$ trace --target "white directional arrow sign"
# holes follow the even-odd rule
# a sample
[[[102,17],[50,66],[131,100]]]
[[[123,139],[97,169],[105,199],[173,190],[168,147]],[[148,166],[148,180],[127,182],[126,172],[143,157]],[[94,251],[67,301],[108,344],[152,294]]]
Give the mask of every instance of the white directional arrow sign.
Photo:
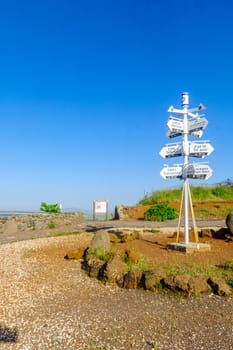
[[[189,163],[187,169],[186,168],[187,173],[187,177],[189,178],[196,179],[201,179],[206,180],[211,176],[213,172],[209,165],[205,163]]]
[[[188,121],[188,128],[189,134],[195,132],[205,129],[205,128],[208,124],[208,122],[206,118],[202,117],[198,118],[197,119]]]
[[[167,125],[170,131],[173,132],[181,132],[181,134],[184,130],[184,125],[183,120],[180,120],[176,118],[170,117],[168,120]]]
[[[168,130],[166,134],[167,137],[169,138],[173,138],[183,135],[183,132],[173,132],[169,130]]]
[[[181,156],[183,155],[183,148],[181,143],[174,143],[176,144],[172,144],[166,145],[161,149],[160,154],[163,158],[167,158]]]
[[[197,130],[199,131],[194,131],[189,134],[192,136],[194,136],[199,138],[202,137],[203,133],[203,131],[201,130]]]
[[[189,147],[189,156],[200,158],[203,158],[211,154],[214,150],[210,143],[191,142],[190,142]]]
[[[182,178],[182,165],[176,165],[172,166],[166,166],[161,170],[160,175],[165,179],[169,179]]]

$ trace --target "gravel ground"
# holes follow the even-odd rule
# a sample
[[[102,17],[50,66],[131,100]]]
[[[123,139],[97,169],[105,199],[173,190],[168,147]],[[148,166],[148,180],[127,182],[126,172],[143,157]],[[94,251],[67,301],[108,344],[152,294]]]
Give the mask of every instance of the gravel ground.
[[[169,296],[150,293],[140,290],[126,290],[103,285],[95,279],[90,279],[80,267],[80,261],[67,261],[63,259],[64,255],[68,248],[88,244],[92,236],[92,233],[83,235],[40,239],[0,245],[0,254],[1,258],[0,273],[1,284],[0,289],[0,349],[18,349],[22,350],[45,349],[79,350],[88,349],[139,349],[216,350],[233,350],[233,299],[222,298],[211,295],[198,299],[179,299]]]

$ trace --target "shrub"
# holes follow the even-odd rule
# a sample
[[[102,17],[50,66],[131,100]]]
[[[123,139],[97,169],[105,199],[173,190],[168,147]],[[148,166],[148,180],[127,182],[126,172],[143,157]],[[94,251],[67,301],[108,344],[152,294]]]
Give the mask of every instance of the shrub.
[[[45,202],[41,202],[40,210],[45,212],[48,213],[56,213],[60,211],[60,206],[57,204],[48,204]]]
[[[48,225],[49,229],[54,229],[56,226],[54,222],[50,222]]]
[[[176,210],[173,208],[169,207],[167,203],[161,203],[163,204],[158,204],[148,209],[144,214],[144,216],[145,220],[152,221],[161,221],[170,220],[174,219],[178,217]]]

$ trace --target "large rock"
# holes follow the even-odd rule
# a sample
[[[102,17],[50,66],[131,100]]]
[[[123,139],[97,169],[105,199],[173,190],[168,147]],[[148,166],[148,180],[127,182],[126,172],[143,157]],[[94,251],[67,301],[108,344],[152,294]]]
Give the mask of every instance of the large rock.
[[[233,212],[231,212],[227,215],[226,220],[226,225],[231,235],[233,235]]]
[[[198,295],[202,293],[205,293],[209,291],[209,287],[205,277],[204,276],[200,276],[192,277],[187,274],[183,274],[185,275],[181,275],[173,276],[171,275],[164,278],[163,281],[164,286],[174,292],[181,292],[187,295]]]
[[[79,260],[83,258],[85,250],[87,249],[83,247],[82,248],[78,248],[68,251],[66,255],[65,254],[64,259],[71,260]]]
[[[144,272],[142,277],[143,281],[143,288],[147,290],[149,290],[153,292],[156,292],[160,284],[161,278],[161,276],[154,270],[148,270]]]
[[[211,287],[214,293],[220,296],[224,296],[229,297],[233,295],[232,290],[230,287],[223,279],[219,278],[209,278],[207,281],[208,283]]]
[[[99,257],[92,254],[88,254],[87,252],[85,260],[86,269],[88,272],[89,276],[93,278],[102,279],[104,276],[104,271],[106,266],[106,262],[99,258]]]
[[[105,277],[107,282],[112,284],[116,283],[119,287],[123,287],[124,274],[126,271],[125,265],[124,264],[122,260],[122,256],[117,254],[112,254],[107,263],[106,268],[104,274]]]
[[[132,269],[125,274],[124,279],[124,288],[129,289],[137,289],[140,284],[142,276],[142,272],[140,270],[136,269]]]
[[[84,257],[84,265],[89,274],[90,277],[95,277],[99,279],[103,279],[108,257],[110,250],[110,238],[108,232],[107,232],[103,230],[99,230],[101,231],[97,231],[92,240],[89,247],[85,252]]]
[[[100,230],[98,231],[97,231],[92,240],[90,244],[89,251],[90,252],[95,252],[108,253],[110,250],[110,239],[108,231]]]
[[[191,276],[188,282],[188,293],[192,295],[200,295],[201,293],[205,293],[209,292],[209,288],[210,289],[205,276],[199,275],[198,276],[192,277]]]
[[[140,261],[141,257],[141,254],[133,248],[130,247],[126,249],[124,254],[125,256],[125,261],[130,264],[136,264]]]

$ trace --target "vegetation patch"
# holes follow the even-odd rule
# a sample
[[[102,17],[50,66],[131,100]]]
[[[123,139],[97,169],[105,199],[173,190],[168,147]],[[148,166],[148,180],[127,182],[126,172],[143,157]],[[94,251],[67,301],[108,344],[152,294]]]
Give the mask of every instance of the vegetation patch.
[[[88,249],[88,254],[92,255],[96,257],[105,262],[108,261],[109,257],[109,253],[108,253],[105,251],[101,249]]]
[[[144,214],[144,216],[145,220],[152,221],[162,221],[175,219],[179,216],[178,215],[175,209],[170,207],[168,204],[169,203],[160,203],[162,204],[158,204],[148,209]]]
[[[54,237],[67,236],[80,234],[82,232],[76,231],[70,231],[72,232],[68,231],[70,232],[62,232],[52,233],[47,236],[50,237]]]
[[[212,186],[190,186],[192,198],[194,202],[207,201],[231,201],[233,197],[233,183],[230,181],[226,181],[221,184],[216,185]],[[151,205],[160,203],[165,201],[170,202],[180,201],[182,193],[182,188],[177,188],[173,189],[166,189],[152,192],[152,194],[141,199],[138,204],[141,205]]]
[[[48,225],[48,228],[51,229],[55,229],[56,227],[55,223],[54,222],[50,222]]]

